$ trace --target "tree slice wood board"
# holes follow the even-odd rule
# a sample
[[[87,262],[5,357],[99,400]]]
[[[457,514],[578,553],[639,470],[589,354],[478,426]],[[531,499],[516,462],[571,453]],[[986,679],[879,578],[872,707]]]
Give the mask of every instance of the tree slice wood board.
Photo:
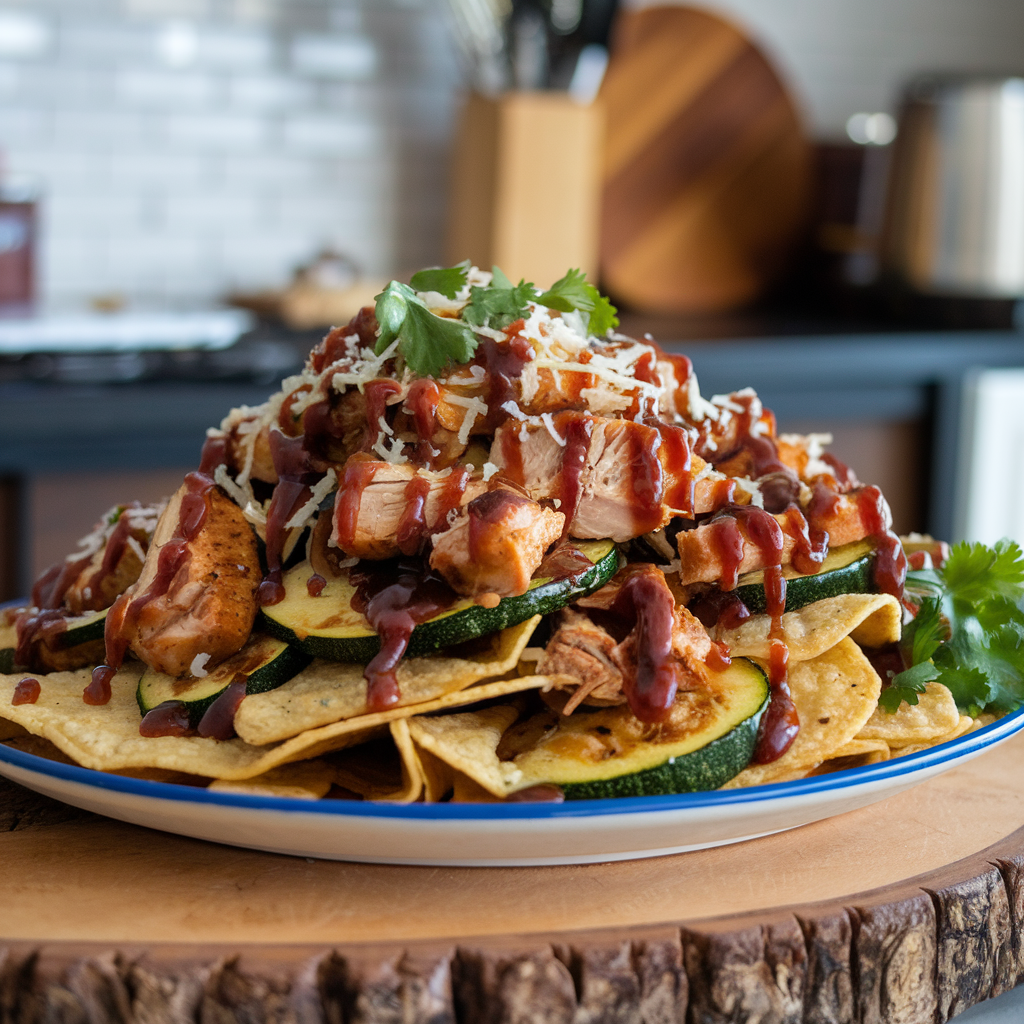
[[[1024,980],[1024,796],[1017,782],[1024,772],[1024,735],[967,764],[874,806],[800,829],[738,845],[650,860],[580,867],[513,869],[423,869],[319,862],[221,847],[106,820],[0,782],[0,1019],[106,1021],[228,1019],[319,1021],[606,1021],[922,1022],[941,1021]]]
[[[606,114],[601,241],[601,281],[614,298],[635,309],[656,312],[702,312],[734,307],[753,299],[781,272],[806,220],[811,190],[811,153],[796,106],[780,78],[759,49],[733,24],[710,13],[678,5],[623,12],[617,24],[609,67],[600,95]]]

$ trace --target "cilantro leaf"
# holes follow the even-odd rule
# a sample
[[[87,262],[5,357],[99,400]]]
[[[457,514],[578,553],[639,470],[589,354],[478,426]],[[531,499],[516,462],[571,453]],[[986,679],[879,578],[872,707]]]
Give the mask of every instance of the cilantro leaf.
[[[960,543],[954,546],[948,559],[942,569],[942,579],[954,600],[974,605],[997,596],[1014,600],[1020,597],[1021,587],[1024,582],[1024,554],[1016,543],[1004,538],[991,548],[981,544]]]
[[[888,686],[882,689],[878,702],[888,713],[895,713],[903,702],[913,706],[918,704],[918,694],[924,692],[928,682],[939,677],[939,670],[929,662],[923,662],[894,676]]]
[[[438,292],[453,301],[466,283],[471,262],[467,259],[453,267],[445,268],[432,268],[419,271],[412,276],[411,281],[412,288],[419,292]]]
[[[950,690],[959,708],[972,715],[986,709],[1001,712],[1014,710],[1024,704],[1024,554],[1015,542],[1004,539],[991,547],[970,543],[956,544],[941,569],[909,572],[907,595],[918,604],[916,617],[907,627],[900,646],[905,658],[912,663],[911,672],[936,673],[932,677]],[[906,683],[906,671],[894,679],[892,684]],[[893,703],[906,698],[893,693],[885,699]]]
[[[399,350],[407,366],[416,373],[425,376],[438,376],[449,363],[466,363],[471,358],[478,344],[475,334],[464,324],[457,320],[435,316],[409,286],[393,281],[376,298],[376,314],[380,330],[374,352],[379,355],[397,340]]]
[[[502,329],[525,316],[529,302],[536,299],[536,289],[532,283],[521,280],[518,285],[513,286],[507,277],[498,267],[494,267],[491,286],[485,288],[477,286],[471,288],[470,301],[462,313],[463,320],[475,326],[485,326],[496,329]]]
[[[584,273],[578,269],[570,269],[566,275],[537,297],[538,303],[562,312],[579,311],[588,319],[588,332],[597,336],[602,336],[618,325],[617,310],[605,296],[601,295],[597,288],[588,282]]]
[[[936,652],[945,636],[947,629],[943,622],[940,600],[936,597],[927,597],[921,603],[915,617],[905,628],[900,643],[900,647],[911,665],[916,666],[923,662],[928,662]]]

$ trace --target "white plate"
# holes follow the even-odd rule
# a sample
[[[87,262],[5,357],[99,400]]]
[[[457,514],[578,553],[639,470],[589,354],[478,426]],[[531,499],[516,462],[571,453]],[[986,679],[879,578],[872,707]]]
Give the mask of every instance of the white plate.
[[[727,844],[799,826],[871,804],[930,779],[977,756],[1024,728],[1024,707],[985,728],[929,750],[869,766],[806,779],[748,789],[649,797],[568,802],[561,804],[393,804],[339,800],[307,801],[210,792],[187,786],[137,780],[58,763],[0,745],[0,774],[33,790],[96,813],[161,830],[232,845],[306,857],[397,864],[460,866],[516,866],[593,863],[664,855]]]

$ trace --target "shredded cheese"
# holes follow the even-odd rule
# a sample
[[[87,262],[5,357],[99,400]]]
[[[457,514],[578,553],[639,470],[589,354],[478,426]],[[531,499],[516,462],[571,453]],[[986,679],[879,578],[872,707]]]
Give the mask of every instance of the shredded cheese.
[[[205,668],[206,664],[210,661],[211,657],[210,653],[200,653],[195,656],[190,665],[189,671],[192,676],[196,678],[204,678],[209,675]]]
[[[551,413],[546,412],[541,415],[540,419],[543,425],[547,430],[550,435],[561,448],[566,446],[566,439],[560,436],[555,429]]]
[[[334,490],[337,482],[337,477],[334,469],[328,469],[327,473],[312,489],[311,496],[307,501],[285,524],[285,529],[300,529],[304,528],[326,496]]]

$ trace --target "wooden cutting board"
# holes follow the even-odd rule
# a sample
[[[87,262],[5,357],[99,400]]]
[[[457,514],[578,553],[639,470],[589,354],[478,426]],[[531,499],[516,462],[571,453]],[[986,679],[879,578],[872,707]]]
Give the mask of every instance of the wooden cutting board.
[[[69,808],[0,781],[0,1020],[248,1020],[384,1022],[541,1021],[558,1024],[756,1020],[781,1024],[934,1024],[1024,979],[1024,734],[943,776],[866,809],[747,843],[650,860],[591,866],[511,869],[410,868],[312,861],[219,846],[120,823]]]
[[[811,153],[796,106],[781,79],[758,48],[738,27],[708,12],[680,6],[664,6],[624,12],[617,24],[608,71],[600,95],[606,114],[600,259],[603,286],[619,301],[637,310],[660,312],[702,312],[734,307],[752,300],[785,269],[788,256],[801,235],[809,207],[811,187]]]

